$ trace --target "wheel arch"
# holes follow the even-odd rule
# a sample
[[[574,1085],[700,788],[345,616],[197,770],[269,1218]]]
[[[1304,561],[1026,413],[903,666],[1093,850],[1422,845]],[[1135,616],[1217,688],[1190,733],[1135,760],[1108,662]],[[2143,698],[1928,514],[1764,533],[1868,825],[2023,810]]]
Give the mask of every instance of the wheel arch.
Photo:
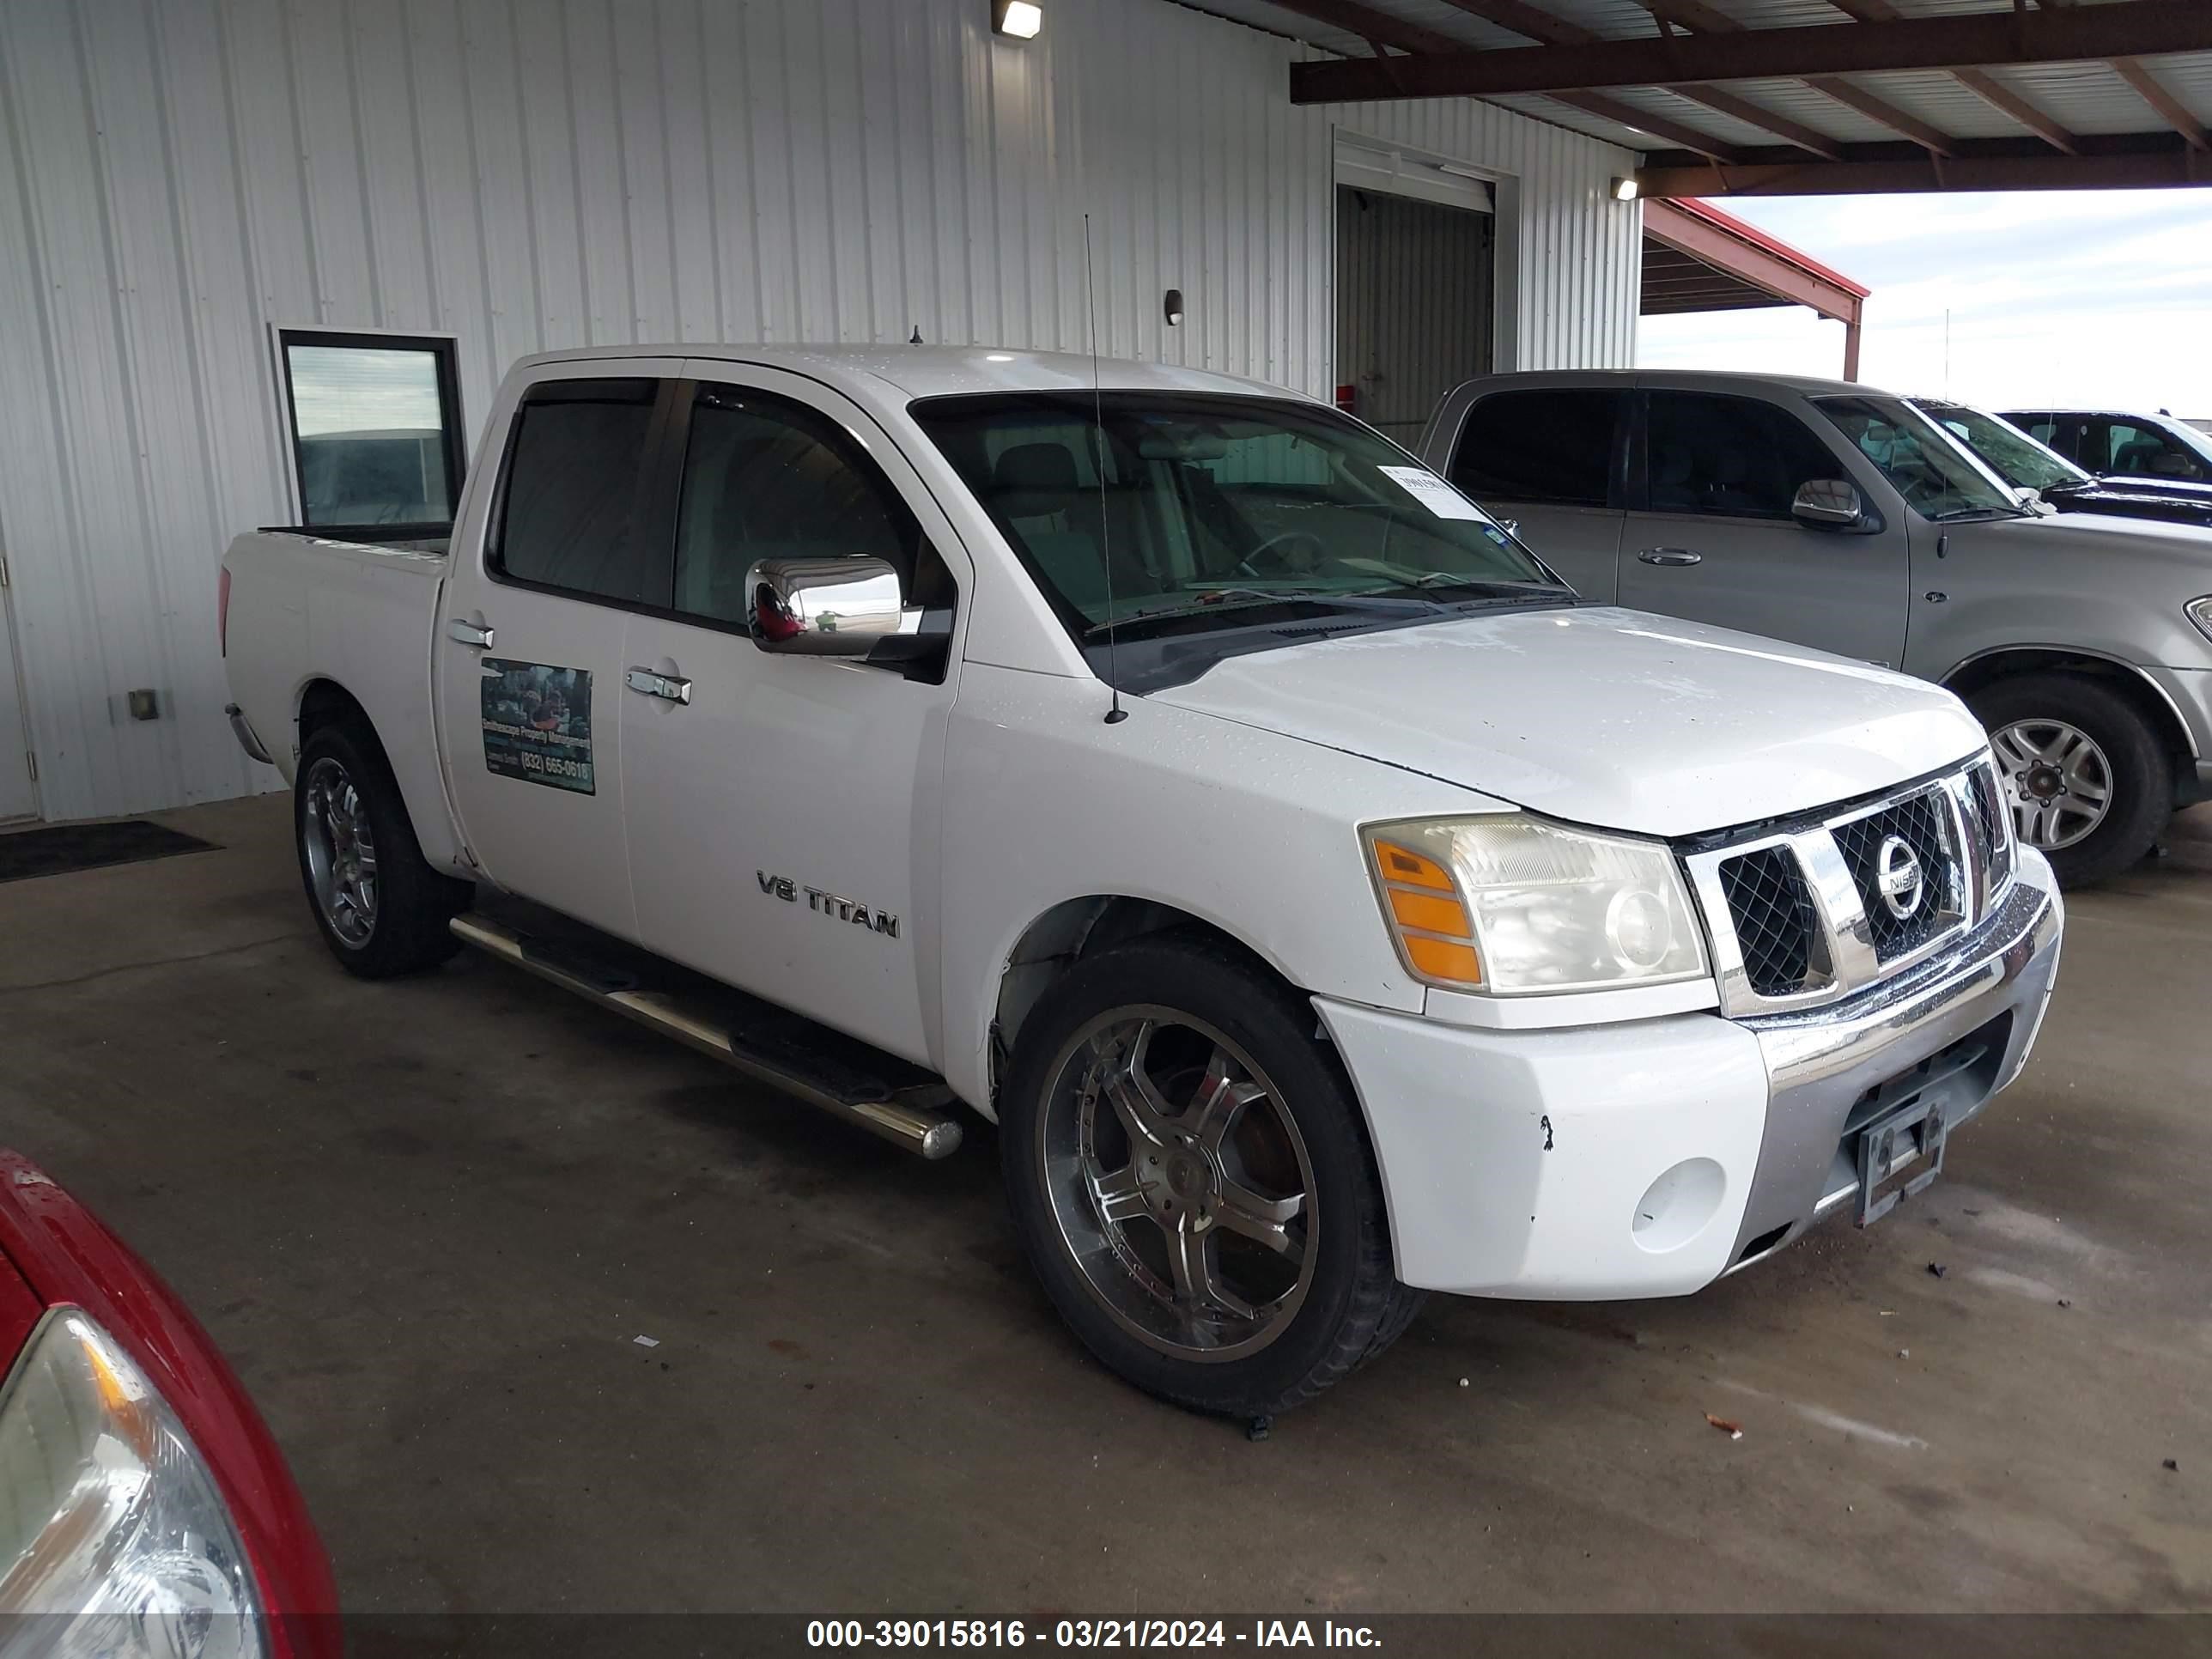
[[[996,1118],[997,1093],[1024,1022],[1049,987],[1086,957],[1139,938],[1174,931],[1204,937],[1304,995],[1295,979],[1251,943],[1217,922],[1168,902],[1119,894],[1092,894],[1059,902],[1030,921],[1005,954],[991,1013],[988,1069],[990,1115]]]
[[[2034,645],[2002,647],[1975,654],[1955,665],[1939,683],[1964,699],[2000,681],[2036,672],[2070,672],[2096,678],[2122,696],[2138,711],[2179,767],[2197,757],[2197,746],[2190,727],[2171,695],[2137,664],[2079,647]]]
[[[362,700],[341,681],[327,674],[310,674],[295,693],[293,754],[299,755],[315,731],[332,723],[350,725],[373,749],[397,787],[402,808],[425,859],[440,870],[466,878],[470,873],[459,855],[460,843],[449,814],[433,756],[426,769],[420,757],[395,755],[387,744],[376,720]]]

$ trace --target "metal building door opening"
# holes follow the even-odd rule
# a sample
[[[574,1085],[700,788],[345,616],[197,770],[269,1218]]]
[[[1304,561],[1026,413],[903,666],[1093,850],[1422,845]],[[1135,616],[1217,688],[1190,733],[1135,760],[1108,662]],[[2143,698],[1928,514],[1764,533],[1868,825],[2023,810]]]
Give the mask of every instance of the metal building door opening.
[[[1415,446],[1431,410],[1452,386],[1493,368],[1494,221],[1488,184],[1400,154],[1356,147],[1340,139],[1336,173],[1336,379],[1339,404],[1408,447]]]

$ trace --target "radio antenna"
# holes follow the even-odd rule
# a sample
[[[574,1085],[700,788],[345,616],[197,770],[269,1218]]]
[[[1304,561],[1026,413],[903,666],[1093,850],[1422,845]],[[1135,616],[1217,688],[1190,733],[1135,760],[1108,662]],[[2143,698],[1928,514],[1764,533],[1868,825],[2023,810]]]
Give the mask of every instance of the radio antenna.
[[[1094,406],[1093,460],[1098,484],[1100,539],[1107,610],[1106,628],[1108,668],[1111,704],[1104,723],[1115,725],[1128,718],[1120,699],[1109,530],[1104,469],[1104,437],[1091,240],[1091,215],[1084,213],[1084,240],[1090,353],[1093,374]]]

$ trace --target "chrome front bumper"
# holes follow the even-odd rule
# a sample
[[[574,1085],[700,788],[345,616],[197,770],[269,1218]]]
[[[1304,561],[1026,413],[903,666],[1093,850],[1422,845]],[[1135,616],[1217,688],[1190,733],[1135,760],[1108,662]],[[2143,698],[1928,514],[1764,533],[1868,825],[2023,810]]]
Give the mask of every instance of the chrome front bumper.
[[[1770,1100],[1759,1154],[1729,1272],[1784,1247],[1815,1221],[1850,1202],[1860,1183],[1853,1151],[1862,1115],[1880,1095],[1887,1103],[1915,1069],[1929,1064],[1929,1088],[1948,1091],[1942,1115],[1954,1127],[1972,1118],[2021,1071],[2040,1025],[2056,977],[2064,908],[2046,860],[2023,847],[2014,888],[1980,924],[1943,951],[1847,1000],[1817,1008],[1741,1020],[1758,1042],[1770,1079]]]

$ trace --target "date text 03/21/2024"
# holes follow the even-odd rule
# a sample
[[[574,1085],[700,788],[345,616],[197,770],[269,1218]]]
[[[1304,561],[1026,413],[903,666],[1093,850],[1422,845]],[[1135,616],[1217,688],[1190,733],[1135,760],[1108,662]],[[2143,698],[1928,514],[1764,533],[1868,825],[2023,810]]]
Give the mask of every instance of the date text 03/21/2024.
[[[1251,1620],[1247,1627],[1220,1620],[1060,1620],[1049,1627],[1019,1620],[811,1620],[807,1626],[807,1645],[816,1648],[1017,1648],[1032,1644],[1059,1649],[1293,1648],[1376,1648],[1382,1644],[1370,1626],[1303,1619]]]

